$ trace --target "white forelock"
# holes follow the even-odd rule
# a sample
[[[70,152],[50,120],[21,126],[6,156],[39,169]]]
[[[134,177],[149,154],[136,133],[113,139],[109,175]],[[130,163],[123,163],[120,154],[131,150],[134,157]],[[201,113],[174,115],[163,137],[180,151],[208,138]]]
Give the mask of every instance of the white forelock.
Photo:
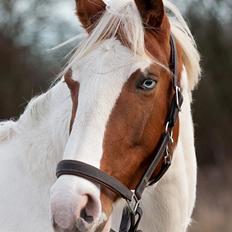
[[[144,29],[141,17],[137,8],[133,0],[103,0],[106,4],[106,10],[98,22],[96,22],[96,26],[89,36],[86,33],[83,39],[77,47],[75,51],[63,72],[60,74],[64,74],[72,65],[75,61],[80,59],[92,50],[105,39],[114,37],[120,29],[125,37],[125,43],[129,42],[129,46],[135,54],[152,59],[152,61],[162,66],[156,59],[155,57],[151,57],[144,44]],[[199,81],[200,73],[201,75],[200,56],[195,41],[187,24],[177,7],[170,0],[163,0],[171,27],[171,31],[176,39],[177,39],[183,50],[183,60],[188,75],[189,89],[192,91]]]
[[[105,11],[98,22],[96,24],[93,30],[90,35],[86,37],[81,41],[76,50],[72,56],[61,76],[75,63],[80,60],[90,52],[96,48],[101,43],[106,39],[115,38],[115,37],[119,30],[125,37],[125,42],[131,49],[134,54],[141,56],[142,60],[143,58],[149,59],[151,58],[147,55],[144,43],[144,30],[141,18],[139,12],[135,3],[133,0],[129,0],[121,1],[112,0],[110,1],[106,1],[107,6]]]

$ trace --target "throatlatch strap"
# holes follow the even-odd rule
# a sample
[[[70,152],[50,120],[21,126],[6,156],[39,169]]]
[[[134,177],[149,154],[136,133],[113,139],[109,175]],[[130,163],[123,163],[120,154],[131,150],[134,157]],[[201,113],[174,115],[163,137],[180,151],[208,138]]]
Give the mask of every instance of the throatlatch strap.
[[[119,195],[123,198],[130,201],[132,199],[133,193],[125,186],[119,181],[115,178],[105,173],[99,169],[95,167],[85,163],[79,161],[71,160],[64,160],[58,163],[56,174],[57,178],[58,178],[62,175],[74,175],[85,178],[93,182],[97,183],[106,187]]]
[[[173,35],[171,33],[170,38],[170,42],[171,52],[170,57],[169,68],[173,74],[173,88],[175,89],[178,85],[177,81],[178,82],[177,78],[178,72],[177,74],[178,66],[177,61],[178,59],[177,54],[177,50],[175,40]]]

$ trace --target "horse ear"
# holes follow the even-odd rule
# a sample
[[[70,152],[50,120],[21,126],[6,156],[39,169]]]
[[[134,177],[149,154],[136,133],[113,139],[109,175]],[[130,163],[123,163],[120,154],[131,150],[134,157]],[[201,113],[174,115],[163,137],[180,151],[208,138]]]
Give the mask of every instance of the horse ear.
[[[99,19],[105,9],[105,3],[101,0],[76,0],[77,12],[79,19],[83,26],[88,32],[91,30],[91,26]]]
[[[144,24],[145,24],[148,26],[157,28],[161,26],[164,16],[164,8],[163,1],[161,0],[135,0],[135,2],[141,15],[143,19]]]

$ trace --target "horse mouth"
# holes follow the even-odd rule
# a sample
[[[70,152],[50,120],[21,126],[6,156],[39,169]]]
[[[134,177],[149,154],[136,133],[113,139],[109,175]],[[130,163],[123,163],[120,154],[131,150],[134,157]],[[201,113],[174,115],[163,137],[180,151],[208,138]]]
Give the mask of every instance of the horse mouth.
[[[105,229],[105,228],[107,221],[105,221],[99,224],[96,224],[96,222],[89,223],[84,220],[80,218],[76,220],[76,224],[75,224],[74,228],[66,230],[66,229],[57,228],[55,224],[53,224],[53,228],[54,232],[109,232],[109,231]]]
[[[110,232],[104,227],[106,227],[107,221],[101,221],[101,222],[96,224],[96,222],[89,223],[84,220],[80,218],[78,219],[77,219],[76,223],[76,227],[75,232]]]

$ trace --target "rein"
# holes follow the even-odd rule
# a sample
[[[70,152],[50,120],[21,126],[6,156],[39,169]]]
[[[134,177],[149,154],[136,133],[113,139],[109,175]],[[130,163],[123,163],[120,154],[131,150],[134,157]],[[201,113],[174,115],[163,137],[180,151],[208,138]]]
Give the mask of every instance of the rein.
[[[156,148],[152,155],[153,159],[136,188],[134,191],[131,190],[117,179],[94,167],[83,162],[72,160],[64,160],[58,163],[56,174],[57,178],[63,175],[72,175],[84,178],[92,182],[97,183],[109,189],[117,194],[122,198],[126,200],[127,204],[123,210],[119,232],[141,232],[138,228],[140,222],[143,214],[140,203],[144,190],[148,187],[158,182],[167,171],[171,164],[172,158],[169,149],[169,145],[173,143],[173,129],[174,127],[183,102],[183,97],[177,79],[177,52],[175,40],[171,34],[170,41],[171,51],[169,67],[172,73],[172,84],[174,92],[166,122],[166,127]],[[161,168],[158,174],[155,178],[151,179],[153,174],[161,160],[163,160]],[[110,232],[116,232],[112,228]]]

